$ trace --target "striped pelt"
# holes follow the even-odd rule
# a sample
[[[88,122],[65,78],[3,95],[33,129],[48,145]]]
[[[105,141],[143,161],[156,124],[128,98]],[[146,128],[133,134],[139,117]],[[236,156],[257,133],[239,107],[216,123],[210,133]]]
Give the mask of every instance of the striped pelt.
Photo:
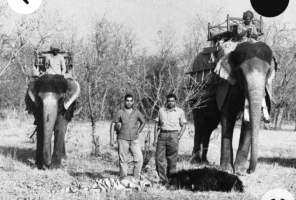
[[[108,192],[111,190],[134,190],[132,189],[139,190],[145,189],[151,187],[152,187],[152,183],[148,180],[142,177],[140,181],[136,181],[133,177],[129,177],[121,178],[122,179],[114,178],[106,178],[96,179],[94,184],[90,186],[91,185],[84,184],[77,181],[74,181],[71,185],[71,186],[66,188],[59,191],[52,190],[52,193],[60,192],[64,192],[75,193],[79,191],[87,191],[104,192]]]

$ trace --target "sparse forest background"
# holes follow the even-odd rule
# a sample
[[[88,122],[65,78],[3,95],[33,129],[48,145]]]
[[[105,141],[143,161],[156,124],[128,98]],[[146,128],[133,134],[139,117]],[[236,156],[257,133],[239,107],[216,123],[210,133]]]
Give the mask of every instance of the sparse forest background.
[[[151,41],[157,50],[153,53],[148,53],[145,49],[141,49],[138,44],[139,40],[138,35],[129,27],[110,21],[103,17],[94,19],[92,28],[85,35],[80,34],[74,23],[63,19],[56,13],[49,13],[43,8],[31,15],[10,19],[7,6],[0,6],[0,102],[1,116],[11,112],[24,113],[25,109],[24,99],[28,81],[32,74],[32,66],[34,58],[34,49],[48,50],[51,43],[58,43],[63,50],[68,50],[74,53],[74,73],[81,86],[81,93],[78,106],[79,110],[78,119],[96,121],[111,119],[121,104],[125,93],[133,93],[138,107],[148,120],[154,118],[158,108],[164,104],[166,95],[172,92],[178,96],[180,106],[187,110],[190,119],[190,111],[186,102],[193,92],[184,89],[189,81],[189,76],[184,73],[190,70],[194,58],[207,44],[207,23],[217,24],[223,22],[227,16],[221,16],[221,11],[199,13],[192,19],[188,19],[188,33],[182,37],[182,45],[176,45],[176,38],[173,27],[168,26],[158,32],[158,37]],[[276,73],[273,85],[273,98],[272,113],[273,125],[276,129],[280,129],[282,122],[291,123],[296,120],[296,72],[295,68],[296,60],[295,52],[296,46],[295,29],[288,28],[285,22],[265,19],[264,34],[260,39],[270,45],[278,60],[280,71]]]

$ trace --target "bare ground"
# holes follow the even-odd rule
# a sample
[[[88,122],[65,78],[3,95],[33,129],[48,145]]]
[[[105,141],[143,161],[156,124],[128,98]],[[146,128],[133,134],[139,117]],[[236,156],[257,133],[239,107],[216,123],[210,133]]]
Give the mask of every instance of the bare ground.
[[[70,124],[67,139],[67,154],[68,158],[64,163],[64,168],[59,170],[47,170],[43,171],[37,170],[34,164],[35,160],[35,142],[29,138],[34,129],[32,118],[22,117],[16,118],[9,118],[0,122],[1,135],[0,146],[0,199],[207,199],[211,200],[216,199],[260,199],[266,191],[275,188],[282,188],[288,190],[296,197],[296,133],[292,131],[294,127],[290,126],[285,127],[285,131],[269,131],[261,130],[260,135],[260,140],[259,163],[255,173],[240,177],[245,186],[245,193],[232,192],[228,193],[216,192],[199,192],[195,193],[183,190],[169,191],[163,187],[156,184],[151,188],[146,191],[135,192],[125,191],[112,191],[108,193],[95,193],[89,192],[67,193],[52,193],[52,191],[70,186],[74,179],[86,184],[92,184],[96,178],[103,177],[117,177],[118,173],[118,160],[116,147],[109,147],[109,132],[110,122],[101,122],[97,124],[97,135],[100,136],[101,148],[100,156],[96,157],[90,157],[91,147],[91,128],[90,123],[86,123],[75,121]],[[180,148],[177,169],[185,169],[199,167],[189,163],[193,144],[193,128],[190,124],[180,142]],[[219,164],[220,154],[220,130],[216,130],[212,136],[209,152],[209,161],[215,165]],[[150,164],[151,168],[145,175],[156,178],[154,162],[153,158]],[[236,126],[233,143],[235,152],[238,145],[239,127]],[[147,125],[141,135],[142,146],[144,146],[144,137],[152,127]]]

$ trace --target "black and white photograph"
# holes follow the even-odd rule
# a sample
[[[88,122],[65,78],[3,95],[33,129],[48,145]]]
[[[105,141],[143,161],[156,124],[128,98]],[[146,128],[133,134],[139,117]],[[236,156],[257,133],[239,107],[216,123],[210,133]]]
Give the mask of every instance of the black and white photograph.
[[[5,200],[95,200],[99,199],[118,200],[181,200],[239,200],[296,200],[296,1],[288,0],[136,0],[1,0],[0,7],[0,199]]]

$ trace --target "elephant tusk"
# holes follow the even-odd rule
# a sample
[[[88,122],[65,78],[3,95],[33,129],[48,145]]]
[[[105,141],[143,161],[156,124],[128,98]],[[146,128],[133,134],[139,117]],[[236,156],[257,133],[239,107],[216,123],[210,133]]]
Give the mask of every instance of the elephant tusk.
[[[244,114],[244,121],[249,122],[250,122],[250,114],[249,111],[250,113],[249,108],[249,102],[247,98],[245,98]]]
[[[264,118],[264,122],[267,123],[271,122],[270,121],[269,114],[268,112],[266,103],[265,98],[263,98],[262,103],[262,110]]]

